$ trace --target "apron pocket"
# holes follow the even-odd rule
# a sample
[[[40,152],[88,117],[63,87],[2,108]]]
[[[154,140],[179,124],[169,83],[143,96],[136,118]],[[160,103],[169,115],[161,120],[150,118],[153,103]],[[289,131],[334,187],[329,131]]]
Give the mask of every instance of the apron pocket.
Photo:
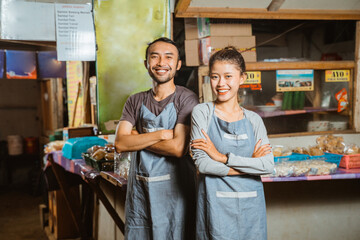
[[[257,197],[257,191],[245,192],[230,192],[216,191],[216,196],[219,198],[250,198]]]

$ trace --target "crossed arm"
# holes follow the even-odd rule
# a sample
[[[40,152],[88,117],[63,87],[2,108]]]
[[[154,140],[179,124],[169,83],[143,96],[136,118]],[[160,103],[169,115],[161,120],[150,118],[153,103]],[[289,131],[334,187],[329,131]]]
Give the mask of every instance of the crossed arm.
[[[270,145],[269,146],[265,128],[261,122],[255,129],[255,134],[258,140],[251,158],[247,158],[235,155],[231,153],[227,156],[217,151],[208,135],[206,134],[211,108],[205,105],[199,105],[194,108],[192,114],[191,137],[192,142],[191,147],[192,156],[199,171],[204,174],[209,174],[218,176],[237,175],[246,173],[249,174],[259,175],[272,172],[273,164],[273,158]],[[259,121],[261,120],[259,116]]]
[[[115,139],[115,146],[117,151],[120,152],[136,151],[146,149],[155,153],[167,156],[182,157],[186,153],[187,149],[187,144],[189,141],[189,136],[190,128],[183,124],[176,124],[175,128],[169,130],[165,129],[147,133],[140,134],[136,132],[132,131],[133,126],[130,122],[126,121],[120,121],[117,127]]]

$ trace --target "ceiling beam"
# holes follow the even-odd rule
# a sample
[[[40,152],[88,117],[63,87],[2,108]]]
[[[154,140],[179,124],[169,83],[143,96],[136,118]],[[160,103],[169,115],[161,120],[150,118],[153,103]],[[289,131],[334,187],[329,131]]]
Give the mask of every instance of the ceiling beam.
[[[272,1],[267,8],[268,11],[278,11],[285,1],[286,0],[272,0]]]
[[[179,0],[176,6],[175,10],[175,14],[179,13],[186,12],[190,4],[191,0]]]
[[[303,10],[279,9],[277,12],[269,11],[268,12],[266,8],[260,9],[228,8],[219,8],[197,7],[188,7],[185,12],[177,12],[174,16],[181,18],[217,18],[240,19],[279,19],[314,20],[360,20],[360,10],[314,10],[316,9],[308,10]]]

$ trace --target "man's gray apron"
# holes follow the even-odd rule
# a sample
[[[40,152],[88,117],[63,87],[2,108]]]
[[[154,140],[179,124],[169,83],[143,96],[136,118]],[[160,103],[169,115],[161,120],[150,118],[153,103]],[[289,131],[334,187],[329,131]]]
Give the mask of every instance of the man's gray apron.
[[[161,240],[171,240],[192,239],[189,235],[192,231],[186,227],[194,227],[194,219],[191,225],[185,225],[185,221],[195,215],[195,182],[194,167],[190,168],[191,164],[190,160],[186,158],[165,157],[146,150],[137,151],[137,157],[131,161],[128,181],[126,205],[125,239],[134,240],[144,240],[148,239]],[[177,118],[176,110],[172,101],[157,117],[142,104],[140,112],[139,123],[136,130],[141,133],[151,132],[163,129],[174,129]],[[194,207],[190,206],[192,200]]]
[[[218,176],[200,174],[199,178],[198,193],[197,216],[197,239],[208,240],[215,239],[228,240],[232,239],[257,240],[262,240],[267,238],[266,215],[265,201],[262,183],[260,177],[247,175],[218,177]],[[220,119],[213,113],[208,132],[209,137],[219,152],[225,154],[230,152],[236,155],[246,157],[251,157],[255,146],[254,134],[252,126],[246,116],[241,120],[234,122],[227,122]]]

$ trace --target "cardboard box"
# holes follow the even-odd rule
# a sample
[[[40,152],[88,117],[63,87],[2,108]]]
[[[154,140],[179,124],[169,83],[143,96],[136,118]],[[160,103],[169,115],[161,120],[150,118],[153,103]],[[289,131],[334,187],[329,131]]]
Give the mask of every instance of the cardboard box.
[[[197,39],[209,36],[252,36],[252,24],[242,24],[210,23],[203,18],[185,18],[184,21],[185,35],[185,39],[190,40]]]
[[[210,25],[210,34],[212,37],[217,36],[252,36],[252,25],[250,24],[223,24],[213,23],[211,24]]]
[[[256,49],[254,48],[255,44],[255,36],[248,36],[246,37],[211,37],[205,38],[198,40],[197,39],[191,40],[185,40],[185,46],[186,66],[192,66],[207,65],[209,61],[210,56],[217,51],[224,48],[228,46],[233,46],[237,48],[244,58],[245,63],[250,62],[256,62],[257,60]],[[208,43],[211,47],[211,52],[209,55],[209,50]]]
[[[194,39],[192,40],[185,40],[185,65],[188,66],[198,66],[200,65],[199,56],[199,41],[198,39]]]
[[[190,40],[197,39],[210,36],[210,23],[208,18],[185,18],[184,21],[185,34],[185,38],[186,40]]]
[[[81,127],[73,128],[67,127],[63,129],[63,140],[65,140],[65,141],[71,138],[81,137],[88,136],[94,136],[94,127]]]
[[[253,47],[256,45],[255,36],[232,37],[227,36],[229,37],[211,37],[210,41],[211,43],[211,54],[215,53],[215,52],[228,46],[234,46],[243,55],[245,62],[256,62],[256,49]]]

